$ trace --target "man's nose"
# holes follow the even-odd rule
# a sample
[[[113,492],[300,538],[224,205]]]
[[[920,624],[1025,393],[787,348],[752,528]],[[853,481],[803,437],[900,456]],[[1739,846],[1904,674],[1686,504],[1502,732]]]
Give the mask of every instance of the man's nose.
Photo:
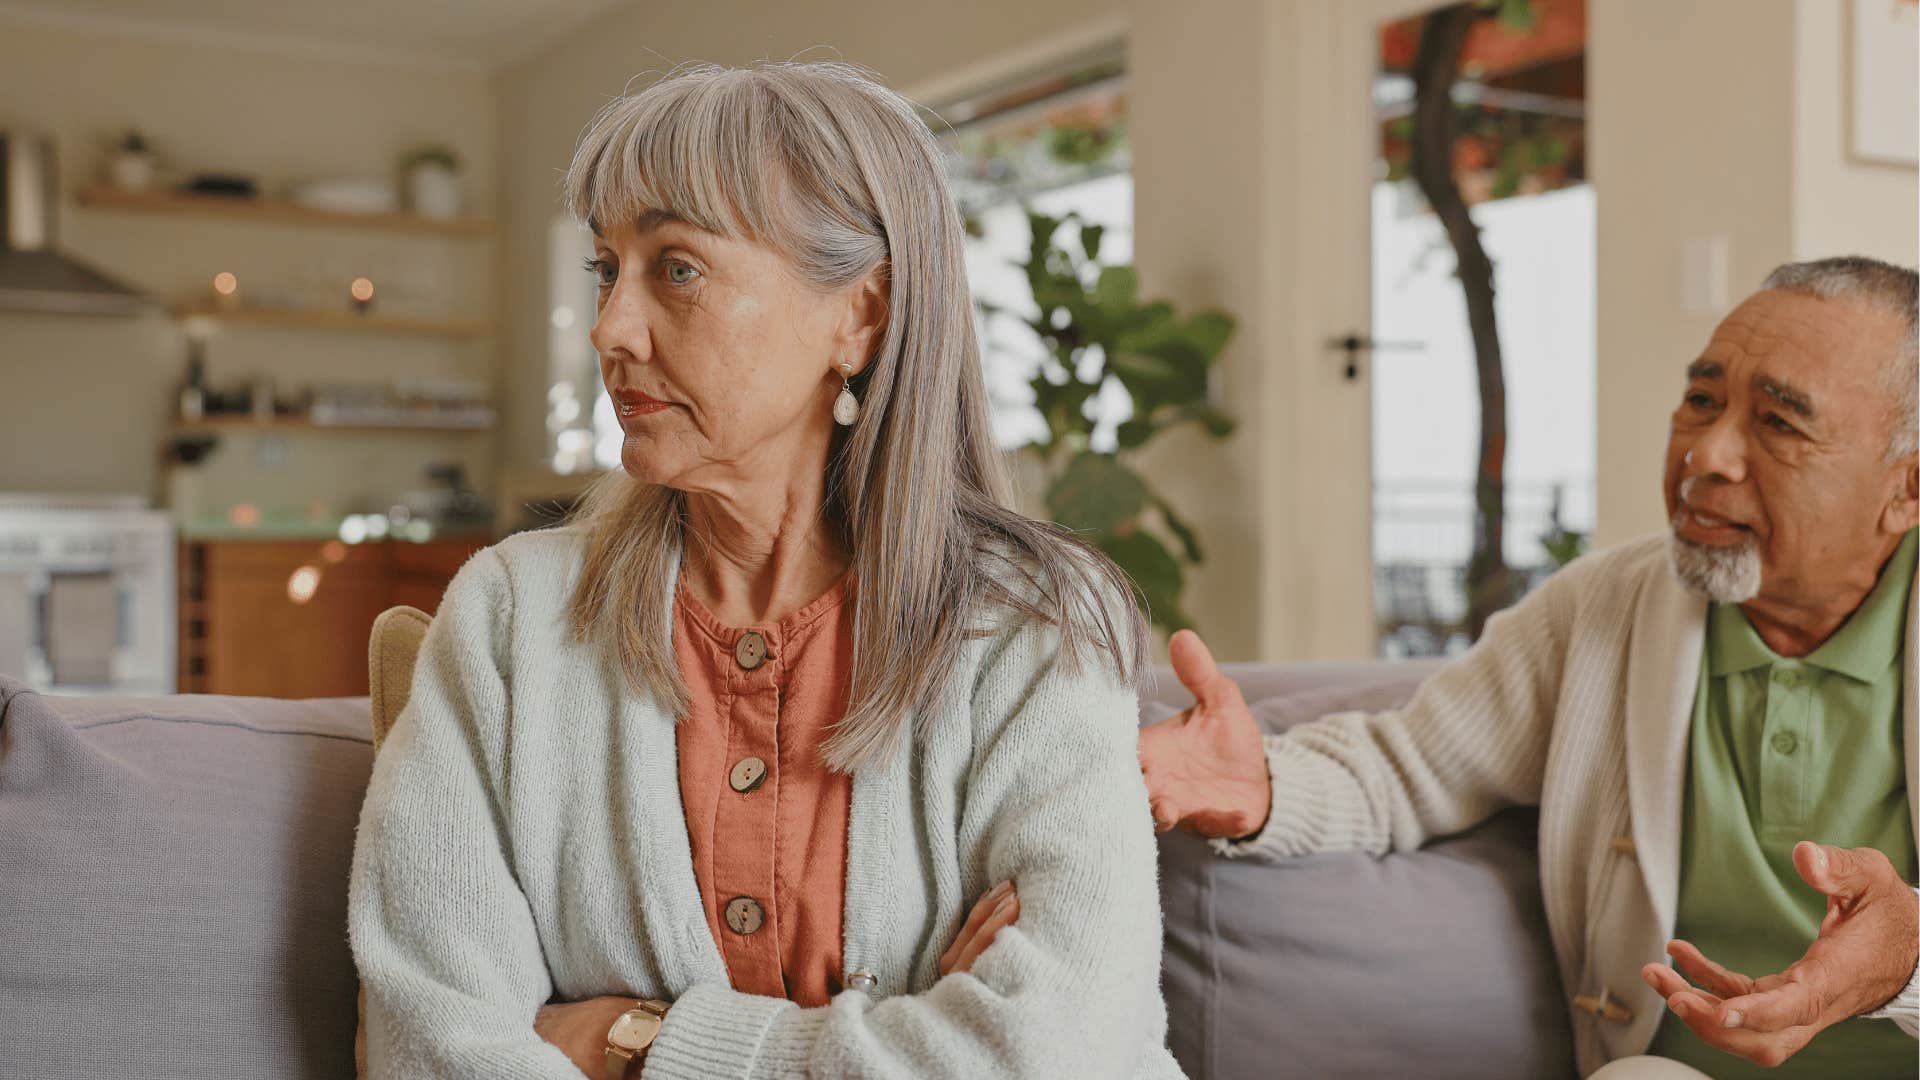
[[[1731,483],[1744,481],[1746,449],[1746,437],[1743,421],[1729,409],[1704,431],[1686,455],[1686,463],[1693,474],[1713,477]]]

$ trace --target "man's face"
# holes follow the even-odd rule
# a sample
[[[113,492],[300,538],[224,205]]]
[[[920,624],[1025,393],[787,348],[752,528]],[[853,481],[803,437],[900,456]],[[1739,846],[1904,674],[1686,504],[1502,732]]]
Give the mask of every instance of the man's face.
[[[1745,600],[1757,592],[1788,600],[1813,596],[1829,586],[1875,574],[1887,548],[1887,507],[1901,489],[1911,459],[1894,466],[1884,459],[1894,415],[1883,385],[1883,366],[1899,346],[1904,328],[1895,316],[1859,304],[1770,290],[1749,298],[1724,320],[1688,371],[1686,390],[1672,418],[1665,468],[1665,501],[1675,536],[1702,559],[1748,564],[1747,585],[1717,599]]]

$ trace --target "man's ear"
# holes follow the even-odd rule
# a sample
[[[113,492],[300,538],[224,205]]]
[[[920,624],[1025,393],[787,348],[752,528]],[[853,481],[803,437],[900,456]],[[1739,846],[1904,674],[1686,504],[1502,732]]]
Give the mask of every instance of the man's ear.
[[[852,364],[854,375],[863,372],[884,339],[890,317],[890,265],[883,260],[860,281],[849,287],[847,294],[848,309],[841,333],[845,354],[840,359]]]
[[[1886,532],[1896,536],[1920,526],[1920,453],[1908,453],[1894,465],[1896,472],[1896,486],[1883,511],[1881,525]]]

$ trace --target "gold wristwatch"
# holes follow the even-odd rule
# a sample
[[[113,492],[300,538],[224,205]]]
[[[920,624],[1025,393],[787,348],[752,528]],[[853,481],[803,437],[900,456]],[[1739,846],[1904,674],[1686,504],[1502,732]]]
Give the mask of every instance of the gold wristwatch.
[[[661,1029],[670,1003],[662,1000],[643,1000],[616,1020],[608,1032],[606,1054],[606,1080],[628,1080],[629,1069],[637,1062],[641,1061]]]

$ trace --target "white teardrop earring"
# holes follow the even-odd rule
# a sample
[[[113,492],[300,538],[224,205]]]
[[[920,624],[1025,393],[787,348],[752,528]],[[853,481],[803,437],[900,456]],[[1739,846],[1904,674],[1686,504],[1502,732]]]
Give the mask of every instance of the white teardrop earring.
[[[843,387],[835,402],[833,412],[835,421],[842,426],[850,427],[857,422],[860,411],[860,405],[850,388],[850,379],[852,372],[852,364],[843,361],[839,366],[843,377]]]

